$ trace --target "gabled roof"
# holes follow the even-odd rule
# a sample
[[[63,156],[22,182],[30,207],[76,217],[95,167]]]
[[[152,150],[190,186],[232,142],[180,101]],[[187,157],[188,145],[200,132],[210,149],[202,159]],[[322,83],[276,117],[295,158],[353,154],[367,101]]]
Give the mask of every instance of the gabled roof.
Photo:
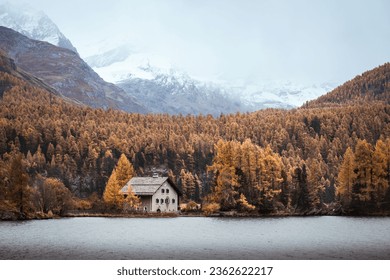
[[[121,192],[125,193],[129,190],[128,189],[130,185],[135,195],[152,195],[167,181],[169,182],[171,186],[175,189],[178,194],[181,195],[180,191],[171,180],[167,177],[133,177],[133,178],[129,180],[126,184],[121,190]]]

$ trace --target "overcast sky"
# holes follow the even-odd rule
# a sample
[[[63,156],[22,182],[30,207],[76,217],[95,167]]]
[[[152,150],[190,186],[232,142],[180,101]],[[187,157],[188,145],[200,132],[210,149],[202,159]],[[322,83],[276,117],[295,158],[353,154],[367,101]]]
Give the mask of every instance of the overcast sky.
[[[76,0],[57,1],[49,0],[28,0],[29,4],[44,11],[59,27],[64,34],[69,38],[82,56],[88,55],[95,43],[104,40],[112,41],[125,40],[131,43],[135,48],[166,56],[191,74],[205,77],[219,75],[226,79],[275,79],[311,82],[343,82],[369,69],[390,61],[390,1],[386,0],[349,1],[337,0],[318,1],[314,0],[175,0]]]

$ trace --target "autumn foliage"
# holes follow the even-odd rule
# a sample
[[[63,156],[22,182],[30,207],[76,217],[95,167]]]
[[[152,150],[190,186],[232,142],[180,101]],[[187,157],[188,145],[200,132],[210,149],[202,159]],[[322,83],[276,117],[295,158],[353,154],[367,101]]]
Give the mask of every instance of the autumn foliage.
[[[173,180],[183,192],[183,202],[192,200],[209,206],[210,211],[233,211],[264,213],[308,213],[319,211],[325,206],[341,204],[346,212],[358,209],[368,212],[384,211],[389,204],[389,167],[390,107],[388,99],[388,63],[384,66],[347,83],[345,90],[341,87],[321,105],[320,101],[292,110],[267,109],[251,113],[221,114],[217,119],[209,115],[183,116],[130,114],[114,110],[94,109],[73,104],[44,89],[36,87],[10,74],[0,72],[0,215],[26,217],[38,212],[63,213],[74,206],[74,200],[79,205],[100,205],[98,200],[118,206],[117,190],[125,184],[129,174],[141,176],[150,175],[152,168],[157,167]],[[122,172],[122,153],[134,169],[129,173]],[[54,202],[45,202],[47,189],[51,190],[49,200]],[[363,94],[364,84],[368,91]],[[111,187],[117,191],[108,191]],[[89,201],[83,204],[80,200]]]
[[[128,193],[124,194],[120,191],[130,179],[136,174],[132,165],[124,154],[122,154],[119,159],[118,163],[115,168],[112,172],[109,178],[103,194],[103,199],[105,203],[109,208],[113,209],[124,210],[128,208],[133,209],[137,208],[140,204],[140,200],[132,191],[130,186],[128,189]]]

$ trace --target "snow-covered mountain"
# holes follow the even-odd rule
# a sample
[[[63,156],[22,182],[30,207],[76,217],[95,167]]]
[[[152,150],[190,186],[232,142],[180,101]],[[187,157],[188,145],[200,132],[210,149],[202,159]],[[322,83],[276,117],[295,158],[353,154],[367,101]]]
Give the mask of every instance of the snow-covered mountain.
[[[302,85],[287,81],[265,81],[261,79],[241,81],[227,81],[222,79],[202,80],[191,76],[181,69],[179,65],[174,65],[167,57],[140,49],[123,40],[121,35],[117,33],[117,39],[110,38],[89,45],[86,52],[83,52],[85,61],[101,77],[108,82],[114,83],[125,91],[129,99],[135,98],[137,103],[151,112],[177,114],[207,114],[218,115],[222,113],[246,112],[267,108],[291,108],[300,106],[305,102],[316,98],[334,88],[331,84],[311,85]],[[43,41],[77,52],[71,43],[47,15],[28,6],[20,7],[9,4],[2,4],[0,8],[0,25],[8,27],[21,33],[32,39]],[[128,108],[124,100],[128,98],[122,98],[116,101],[120,108]]]
[[[146,107],[152,112],[157,113],[182,114],[209,114],[217,116],[223,113],[246,112],[249,108],[245,107],[242,103],[233,98],[221,88],[200,83],[190,78],[185,79],[181,76],[161,74],[151,79],[130,78],[119,82],[116,85],[120,87],[128,93],[135,97]]]
[[[44,12],[35,10],[29,6],[17,6],[8,2],[0,5],[0,25],[10,28],[32,39],[49,42],[51,44],[77,52],[76,49],[68,39],[64,36],[56,25]]]
[[[113,49],[105,51],[100,54],[93,55],[85,58],[84,59],[102,78],[110,82],[115,83],[132,78],[144,79],[151,80],[162,74],[171,75],[176,75],[176,79],[180,75],[179,71],[175,71],[173,66],[169,60],[163,56],[151,53],[147,53],[136,51],[130,46],[125,44]]]
[[[308,85],[280,80],[260,80],[252,82],[242,82],[238,81],[231,83],[225,83],[225,87],[230,88],[232,93],[238,97],[244,105],[252,110],[258,110],[264,108],[283,108],[287,109],[301,106],[307,101],[315,99],[324,94],[332,90],[335,86],[334,84],[330,83],[314,84]]]
[[[106,80],[115,83],[137,99],[153,112],[174,113],[209,113],[215,115],[225,113],[253,111],[266,108],[291,108],[301,106],[305,102],[316,98],[333,89],[334,85],[325,83],[318,85],[307,85],[295,83],[288,81],[265,80],[245,81],[228,81],[224,80],[204,81],[197,80],[175,66],[165,57],[154,54],[139,52],[125,44],[119,47],[85,58],[86,62],[102,77]]]
[[[184,114],[211,114],[216,116],[222,113],[232,113],[240,111],[248,111],[249,108],[238,101],[228,92],[223,87],[209,83],[205,83],[192,78],[188,74],[174,66],[166,57],[156,54],[137,51],[127,45],[121,46],[84,59],[103,79],[114,83],[138,100],[149,110],[155,113]]]

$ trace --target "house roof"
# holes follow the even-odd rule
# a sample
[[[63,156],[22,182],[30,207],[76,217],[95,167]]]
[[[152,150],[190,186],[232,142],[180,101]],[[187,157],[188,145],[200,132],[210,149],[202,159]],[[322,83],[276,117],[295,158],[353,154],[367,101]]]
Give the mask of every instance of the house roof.
[[[176,187],[174,183],[167,177],[132,177],[121,190],[121,192],[125,193],[129,190],[128,189],[130,185],[135,195],[152,195],[158,190],[160,186],[164,184],[164,182],[168,180],[170,184],[176,191],[179,195],[181,194],[180,190]]]

